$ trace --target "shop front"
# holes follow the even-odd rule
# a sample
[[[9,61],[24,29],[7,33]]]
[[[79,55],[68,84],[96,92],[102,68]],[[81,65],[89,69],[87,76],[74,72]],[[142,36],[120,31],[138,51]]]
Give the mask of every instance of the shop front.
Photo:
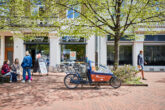
[[[26,48],[26,51],[29,51],[31,55],[33,62],[34,65],[38,54],[41,54],[41,57],[45,59],[45,62],[46,60],[48,65],[49,63],[49,49],[50,51],[49,46],[49,38],[46,36],[34,36],[33,39],[29,39],[24,41],[24,44]],[[26,35],[25,37],[27,37]]]
[[[60,41],[61,49],[61,62],[73,62],[71,61],[79,62],[83,62],[85,61],[86,51],[86,39],[84,38],[78,37],[64,36],[66,37],[61,37]]]

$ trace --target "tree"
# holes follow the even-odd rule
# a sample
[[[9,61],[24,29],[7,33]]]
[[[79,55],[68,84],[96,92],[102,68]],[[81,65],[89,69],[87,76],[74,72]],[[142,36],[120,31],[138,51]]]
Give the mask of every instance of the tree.
[[[18,30],[19,31],[21,31],[28,30],[35,33],[39,33],[38,31],[42,32],[46,32],[50,31],[57,30],[58,27],[57,16],[60,13],[51,7],[49,7],[51,2],[49,1],[51,0],[0,0],[0,32],[5,31],[13,31],[13,33],[13,34],[17,34],[17,36],[20,36],[23,40],[27,40],[35,38],[34,37],[33,35],[31,36],[22,37],[22,33],[17,33]]]
[[[124,35],[129,33],[133,34],[140,26],[144,26],[148,28],[152,25],[158,25],[165,22],[165,4],[164,0],[64,0],[59,0],[55,3],[56,7],[60,7],[60,9],[72,9],[74,13],[75,12],[79,13],[80,15],[77,19],[69,20],[61,20],[61,24],[66,27],[62,33],[67,34],[80,35],[80,34],[85,36],[96,33],[99,36],[105,35],[109,35],[114,38],[114,69],[117,69],[119,62],[119,41]],[[73,8],[77,6],[82,8],[81,9],[75,8]]]
[[[129,34],[133,34],[140,26],[144,26],[148,28],[152,25],[158,25],[165,22],[165,4],[164,0],[0,0],[0,30],[24,30],[28,29],[36,31],[40,30],[41,31],[46,31],[52,30],[50,31],[57,30],[62,35],[70,35],[77,36],[88,37],[92,35],[102,36],[109,35],[114,39],[114,68],[117,69],[119,62],[119,41],[124,35]],[[67,19],[66,14],[73,14],[77,12],[75,19]],[[40,11],[33,11],[38,3],[44,6],[40,8]],[[45,24],[39,24],[37,20],[44,21]],[[69,13],[66,13],[66,10],[73,10]]]

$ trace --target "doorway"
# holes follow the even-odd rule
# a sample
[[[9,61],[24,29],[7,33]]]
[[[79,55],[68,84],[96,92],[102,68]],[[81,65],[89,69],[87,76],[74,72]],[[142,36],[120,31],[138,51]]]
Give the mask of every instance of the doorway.
[[[13,46],[13,37],[9,36],[5,36],[5,60],[9,60],[11,65],[13,62],[13,49],[14,51]]]
[[[46,59],[44,60],[48,62],[46,63],[49,64],[49,44],[26,44],[26,50],[30,52],[32,58],[33,66],[34,66],[36,60],[36,56],[39,52],[41,54],[42,58]]]

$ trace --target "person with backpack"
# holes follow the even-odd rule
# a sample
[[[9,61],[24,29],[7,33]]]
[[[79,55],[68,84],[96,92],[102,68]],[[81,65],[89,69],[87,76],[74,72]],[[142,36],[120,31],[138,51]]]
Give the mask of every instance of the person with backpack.
[[[10,76],[10,82],[12,82],[12,75],[10,71],[10,67],[9,66],[10,62],[11,61],[8,60],[4,61],[1,71],[1,74],[4,76]]]
[[[30,84],[31,80],[31,72],[32,62],[32,58],[29,53],[29,51],[26,51],[26,56],[25,56],[21,65],[23,69],[23,78],[22,83],[25,83],[26,77],[26,71],[28,74],[28,81]]]

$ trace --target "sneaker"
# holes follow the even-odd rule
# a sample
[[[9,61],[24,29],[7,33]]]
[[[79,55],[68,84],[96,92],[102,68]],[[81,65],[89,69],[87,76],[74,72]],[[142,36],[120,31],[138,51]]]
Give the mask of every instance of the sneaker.
[[[12,81],[10,81],[8,82],[12,83]]]
[[[20,81],[23,83],[25,83],[25,80]]]
[[[31,80],[28,80],[29,83],[31,83]]]

